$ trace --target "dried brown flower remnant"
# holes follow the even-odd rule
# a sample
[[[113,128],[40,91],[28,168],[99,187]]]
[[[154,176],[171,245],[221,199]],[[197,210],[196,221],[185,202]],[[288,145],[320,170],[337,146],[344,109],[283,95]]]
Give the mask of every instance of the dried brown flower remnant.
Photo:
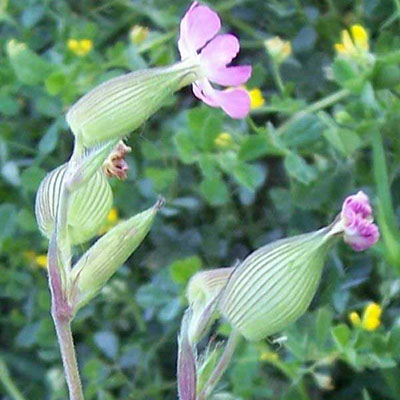
[[[119,179],[127,179],[127,174],[129,167],[125,159],[126,154],[130,153],[132,149],[128,146],[121,140],[118,143],[112,152],[109,156],[105,161],[103,165],[103,170],[107,177],[116,177]]]

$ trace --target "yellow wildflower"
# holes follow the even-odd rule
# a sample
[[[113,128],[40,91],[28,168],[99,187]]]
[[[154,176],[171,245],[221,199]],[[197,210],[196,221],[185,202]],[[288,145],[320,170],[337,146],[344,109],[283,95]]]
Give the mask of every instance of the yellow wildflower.
[[[280,64],[286,60],[292,53],[292,49],[291,44],[289,41],[282,40],[280,37],[276,36],[275,38],[269,39],[264,42],[266,48],[269,54],[276,63]]]
[[[260,361],[273,362],[275,362],[279,360],[279,357],[277,353],[275,352],[267,351],[263,351],[260,355]]]
[[[365,330],[370,331],[374,331],[379,327],[381,323],[380,318],[382,313],[382,309],[377,303],[371,302],[364,308],[362,320],[357,312],[352,312],[349,314],[349,318],[353,326],[360,327]]]
[[[106,221],[104,225],[100,230],[98,234],[101,235],[105,234],[107,232],[115,226],[119,221],[119,214],[117,209],[112,207],[107,216],[107,217]]]
[[[265,100],[260,89],[259,88],[255,88],[253,89],[248,91],[250,97],[251,103],[251,109],[256,109],[264,105],[265,101]]]
[[[42,255],[38,255],[35,257],[35,261],[37,265],[38,266],[42,268],[47,268],[48,260],[47,255],[45,254],[40,254]]]
[[[132,43],[137,45],[143,42],[147,37],[149,33],[149,28],[140,25],[136,25],[131,28],[129,35],[130,39]]]
[[[352,57],[361,55],[365,55],[369,50],[369,46],[368,35],[365,29],[360,25],[354,25],[350,28],[350,32],[347,30],[343,30],[341,36],[342,40],[341,43],[335,43],[335,49],[339,55],[352,56]]]
[[[380,306],[376,303],[371,302],[365,309],[363,315],[362,326],[365,330],[372,331],[376,330],[380,325],[381,324],[380,319],[382,312],[382,310]]]
[[[233,142],[232,136],[228,133],[226,132],[222,132],[215,138],[214,142],[217,147],[222,148],[228,148],[232,146]]]
[[[93,48],[93,44],[92,40],[88,39],[83,39],[79,40],[75,39],[69,39],[67,43],[67,45],[68,49],[78,56],[84,56],[89,53],[92,49]]]

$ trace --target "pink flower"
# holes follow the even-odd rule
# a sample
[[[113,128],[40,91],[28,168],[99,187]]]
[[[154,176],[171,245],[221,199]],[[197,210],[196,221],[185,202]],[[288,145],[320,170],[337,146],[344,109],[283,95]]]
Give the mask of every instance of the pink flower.
[[[350,245],[355,251],[362,251],[367,249],[378,241],[380,234],[377,225],[373,223],[372,210],[368,196],[360,190],[357,194],[347,197],[343,204],[341,215],[344,228],[344,241]]]
[[[239,41],[233,34],[217,34],[221,27],[221,23],[218,14],[206,6],[194,2],[181,20],[178,47],[182,60],[192,59],[199,64],[200,78],[193,83],[193,91],[196,97],[213,107],[221,107],[230,117],[240,119],[245,117],[250,109],[250,98],[246,90],[241,88],[231,88],[224,90],[218,90],[213,87],[210,82],[223,86],[238,86],[244,84],[251,76],[251,66],[227,66],[237,55],[240,48]]]

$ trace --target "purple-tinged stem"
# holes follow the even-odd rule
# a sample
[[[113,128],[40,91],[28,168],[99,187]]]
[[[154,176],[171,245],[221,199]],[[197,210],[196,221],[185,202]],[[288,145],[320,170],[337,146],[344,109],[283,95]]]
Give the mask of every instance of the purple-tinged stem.
[[[198,396],[196,400],[206,400],[211,393],[214,388],[219,381],[226,370],[231,360],[235,350],[242,336],[237,331],[233,330],[230,335],[228,341],[226,345],[223,353],[219,361],[200,394]]]

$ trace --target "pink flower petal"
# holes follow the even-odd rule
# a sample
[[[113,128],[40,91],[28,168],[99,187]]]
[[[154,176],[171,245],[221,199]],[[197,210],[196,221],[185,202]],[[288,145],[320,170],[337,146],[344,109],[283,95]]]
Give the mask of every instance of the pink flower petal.
[[[237,119],[242,119],[249,113],[251,104],[250,97],[247,91],[243,89],[232,89],[221,91],[214,89],[214,92],[212,96],[213,100],[232,118]]]
[[[225,67],[229,63],[235,58],[239,51],[240,47],[239,41],[234,35],[228,34],[220,35],[217,36],[207,44],[201,52],[200,55],[201,62],[208,71],[212,70],[216,68]]]
[[[345,199],[342,209],[342,214],[346,215],[349,210],[361,215],[365,218],[370,218],[372,214],[372,210],[368,196],[364,192],[360,191],[357,194],[349,196]]]
[[[244,84],[250,78],[252,70],[252,66],[242,66],[224,67],[217,69],[211,69],[209,72],[208,77],[211,81],[224,86],[236,86]]]
[[[212,96],[214,92],[214,90],[210,84],[207,80],[208,79],[203,79],[198,81],[197,81],[192,85],[194,95],[208,105],[212,107],[219,107],[219,104],[213,100]]]
[[[368,220],[363,218],[360,214],[353,213],[353,218],[351,222],[345,226],[344,233],[344,241],[352,247],[356,251],[362,251],[367,249],[377,242],[380,235],[378,227],[373,223]]]
[[[192,53],[194,53],[205,45],[210,40],[215,36],[220,29],[221,25],[220,19],[217,13],[206,6],[200,5],[195,1],[181,20],[180,29],[180,37],[178,43],[178,47],[182,58],[186,58]]]

